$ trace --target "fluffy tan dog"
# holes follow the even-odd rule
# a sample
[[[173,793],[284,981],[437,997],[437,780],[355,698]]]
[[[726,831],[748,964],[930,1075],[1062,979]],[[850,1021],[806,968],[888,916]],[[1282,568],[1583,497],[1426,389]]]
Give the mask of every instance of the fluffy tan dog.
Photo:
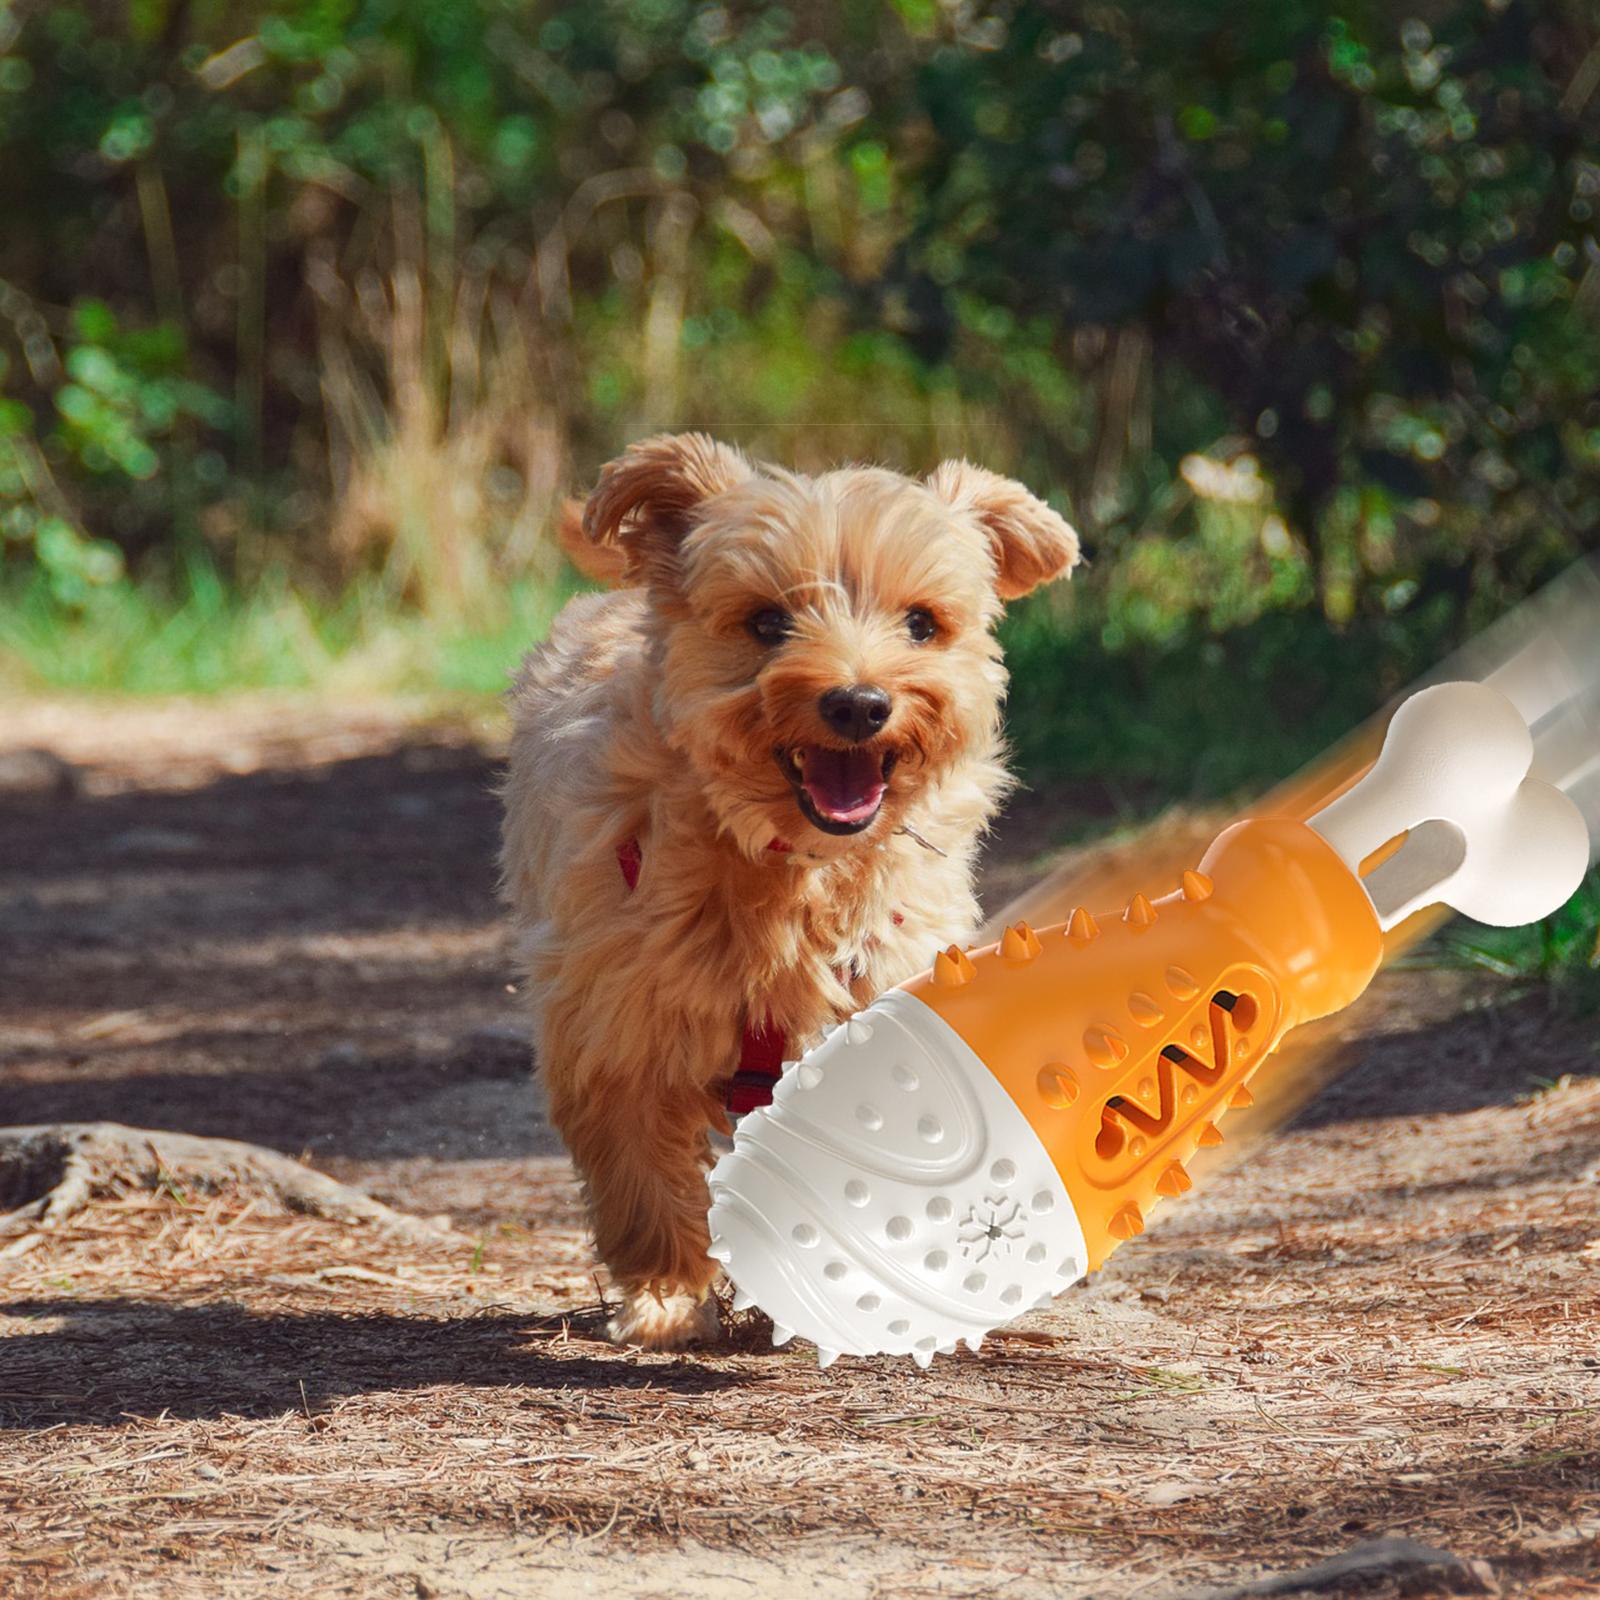
[[[702,435],[639,442],[606,468],[583,513],[582,532],[626,588],[571,601],[511,692],[515,729],[505,790],[504,887],[526,941],[536,1043],[552,1114],[585,1181],[597,1245],[624,1299],[611,1331],[617,1340],[662,1349],[716,1336],[705,1183],[709,1128],[725,1128],[728,1085],[798,1053],[825,1027],[929,963],[936,949],[971,938],[979,917],[970,879],[978,838],[1007,787],[999,723],[1005,674],[992,630],[1003,604],[1075,565],[1079,540],[1064,520],[1019,485],[961,461],[942,464],[925,483],[867,466],[807,477],[762,464]]]

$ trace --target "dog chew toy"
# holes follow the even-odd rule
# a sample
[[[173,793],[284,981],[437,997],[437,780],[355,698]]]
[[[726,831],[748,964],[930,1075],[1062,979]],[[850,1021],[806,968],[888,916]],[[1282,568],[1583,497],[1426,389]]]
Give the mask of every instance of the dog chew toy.
[[[1287,1030],[1350,1005],[1379,969],[1384,932],[1421,907],[1441,903],[1483,922],[1512,927],[1551,913],[1575,891],[1589,863],[1589,833],[1580,811],[1561,791],[1530,776],[1534,746],[1525,720],[1501,693],[1478,683],[1447,683],[1420,692],[1398,708],[1373,768],[1307,822],[1265,816],[1229,826],[1173,892],[1098,917],[1080,907],[1059,927],[1009,926],[996,945],[941,951],[930,970],[876,999],[783,1073],[770,1106],[748,1115],[710,1176],[712,1252],[734,1282],[736,1308],[756,1304],[773,1317],[775,1345],[800,1334],[816,1343],[823,1367],[840,1354],[908,1354],[921,1366],[1053,1297],[1143,1230],[1154,1206],[1192,1187],[1185,1163],[1198,1147],[1218,1144],[1227,1110],[1251,1104],[1250,1078]]]

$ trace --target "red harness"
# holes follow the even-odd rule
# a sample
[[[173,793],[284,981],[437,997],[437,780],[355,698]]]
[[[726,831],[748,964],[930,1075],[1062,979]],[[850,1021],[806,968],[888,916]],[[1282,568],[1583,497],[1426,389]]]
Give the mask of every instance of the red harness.
[[[739,1115],[770,1104],[775,1086],[781,1076],[788,1043],[786,1032],[774,1026],[769,1015],[757,1026],[745,1020],[738,1068],[723,1086],[724,1105],[731,1114]],[[630,837],[617,846],[616,855],[621,873],[630,893],[637,887],[642,867],[642,851],[637,837]],[[766,848],[774,853],[790,853],[793,847],[781,839],[774,839]],[[897,911],[891,914],[896,927],[903,923],[903,916]]]
[[[758,1026],[745,1022],[738,1068],[723,1086],[724,1105],[731,1114],[740,1115],[771,1103],[774,1088],[781,1075],[787,1047],[787,1036],[783,1030],[773,1027],[769,1016]],[[616,855],[623,878],[630,892],[636,888],[642,867],[642,852],[637,838],[629,838],[617,847]],[[782,841],[775,841],[767,848],[787,853],[792,848]]]

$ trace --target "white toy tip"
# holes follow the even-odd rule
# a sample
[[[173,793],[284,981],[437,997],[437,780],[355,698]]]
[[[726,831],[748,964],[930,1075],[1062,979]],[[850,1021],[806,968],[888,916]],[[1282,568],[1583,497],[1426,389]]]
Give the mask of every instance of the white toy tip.
[[[830,1349],[819,1348],[817,1352],[818,1366],[819,1370],[825,1370],[835,1363],[839,1356],[839,1351]]]
[[[780,1347],[791,1341],[795,1335],[793,1329],[780,1324],[774,1324],[771,1342],[774,1347]]]
[[[982,1350],[985,1340],[984,1335],[980,1333],[966,1336],[964,1341],[969,1351],[975,1354]]]
[[[1484,683],[1446,683],[1427,688],[1405,701],[1393,716],[1377,760],[1366,775],[1309,822],[1353,872],[1398,840],[1398,847],[1362,880],[1385,930],[1427,905],[1444,904],[1479,921],[1500,926],[1525,925],[1553,912],[1575,891],[1588,865],[1590,842],[1582,812],[1561,791],[1530,775],[1535,749],[1527,723],[1509,699]]]
[[[933,1351],[912,1350],[911,1357],[920,1369],[926,1370],[931,1366]]]

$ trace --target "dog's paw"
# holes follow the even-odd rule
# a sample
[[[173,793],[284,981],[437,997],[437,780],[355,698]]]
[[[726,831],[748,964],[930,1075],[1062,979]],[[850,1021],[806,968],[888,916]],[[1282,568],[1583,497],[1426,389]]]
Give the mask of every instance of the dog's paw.
[[[659,1299],[646,1289],[626,1293],[622,1308],[608,1326],[609,1336],[616,1344],[654,1350],[674,1350],[697,1344],[713,1343],[720,1337],[721,1329],[717,1303],[709,1294],[702,1299],[686,1293],[666,1294]]]

